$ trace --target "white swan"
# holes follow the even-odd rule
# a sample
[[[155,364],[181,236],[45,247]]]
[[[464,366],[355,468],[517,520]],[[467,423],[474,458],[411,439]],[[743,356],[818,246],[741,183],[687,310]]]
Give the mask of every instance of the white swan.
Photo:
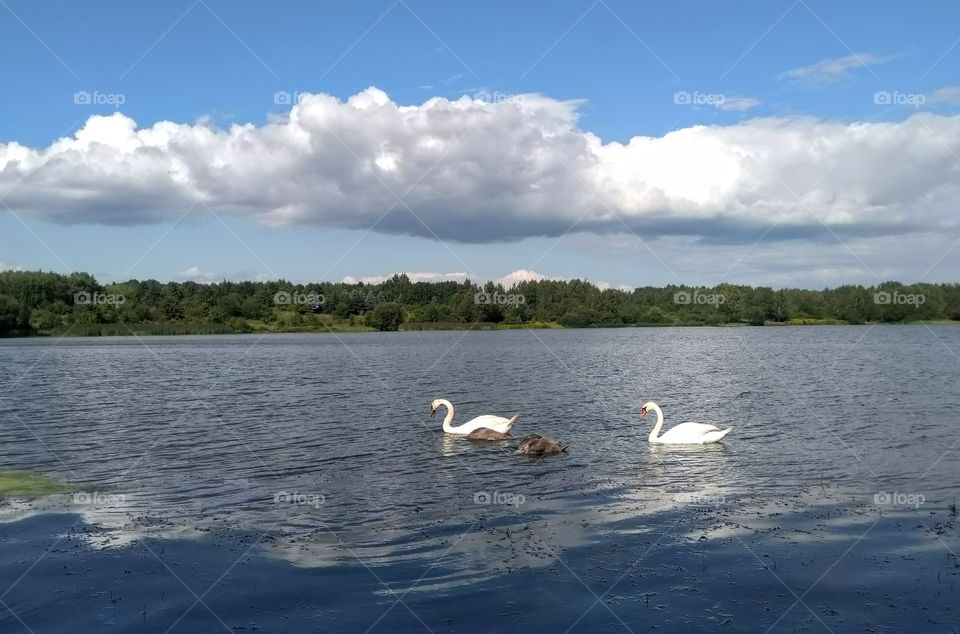
[[[517,415],[510,419],[494,415],[482,415],[455,427],[451,425],[454,415],[454,407],[447,399],[437,399],[431,403],[431,417],[435,416],[438,409],[442,406],[446,407],[447,412],[443,422],[443,429],[446,433],[464,435],[480,428],[487,428],[502,433],[508,433],[517,419]]]
[[[657,421],[648,439],[650,443],[673,444],[700,444],[717,442],[729,433],[732,429],[721,430],[714,425],[695,423],[684,423],[674,427],[658,437],[661,428],[663,424],[663,416],[660,407],[652,401],[644,404],[640,412],[640,418],[644,417],[648,410],[653,410],[657,416]]]

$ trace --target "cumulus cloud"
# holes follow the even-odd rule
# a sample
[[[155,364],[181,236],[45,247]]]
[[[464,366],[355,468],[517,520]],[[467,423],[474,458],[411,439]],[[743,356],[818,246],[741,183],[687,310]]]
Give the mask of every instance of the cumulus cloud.
[[[718,109],[725,111],[732,111],[736,112],[745,111],[759,106],[762,102],[758,99],[750,97],[740,96],[727,96],[717,105]]]
[[[811,65],[786,71],[780,75],[781,79],[813,86],[821,86],[835,83],[853,76],[853,71],[884,62],[889,58],[866,52],[861,52],[837,58],[823,59]]]
[[[555,278],[550,278],[535,271],[524,269],[519,269],[497,280],[507,288],[512,287],[521,282],[534,281],[538,281],[546,279],[557,279]]]
[[[960,103],[960,86],[951,86],[939,89],[933,92],[931,96],[932,101],[940,103],[950,103],[955,104]]]
[[[428,282],[451,281],[462,282],[469,279],[481,284],[490,281],[503,285],[507,290],[522,282],[548,280],[566,281],[571,278],[550,276],[531,270],[519,269],[499,278],[478,278],[462,272],[443,273],[431,272],[404,272],[412,282]],[[345,276],[341,281],[352,285],[361,282],[367,284],[379,284],[390,278],[393,274],[382,274],[384,275],[361,276]],[[603,281],[594,281],[595,285],[602,290],[613,289],[631,291],[634,287],[623,284],[613,284]]]
[[[471,276],[464,272],[436,273],[438,272],[400,272],[408,276],[411,282],[441,282],[446,281],[463,282]],[[379,284],[390,278],[393,274],[387,275],[383,275],[361,276],[357,277],[353,276],[345,276],[342,280],[343,283],[352,284],[362,283],[367,284]]]
[[[626,291],[628,292],[634,290],[634,287],[626,284],[613,284],[603,281],[598,281],[594,283],[599,289],[604,290],[613,289],[615,290]]]
[[[560,279],[558,278],[551,278],[531,270],[520,269],[500,278],[478,278],[465,272],[400,272],[408,277],[413,282],[433,282],[452,281],[461,283],[468,279],[481,283],[491,280],[500,283],[509,288],[523,281],[534,281],[548,279]],[[358,276],[345,276],[341,281],[350,284],[362,283],[369,284],[380,284],[395,274],[380,274],[382,275]]]
[[[252,280],[259,282],[273,281],[276,277],[271,274],[249,270],[237,270],[227,273],[222,273],[207,271],[198,266],[192,266],[185,270],[181,271],[176,275],[175,280],[183,282],[195,282],[201,284],[214,284],[226,281],[238,282]]]
[[[178,273],[178,278],[182,281],[191,281],[201,283],[209,283],[221,281],[226,278],[223,276],[214,272],[206,272],[202,270],[196,265]]]
[[[509,289],[522,282],[548,280],[566,281],[572,278],[545,275],[535,271],[524,269],[518,269],[494,281],[502,284],[505,288]],[[633,290],[633,287],[623,284],[612,284],[602,280],[592,281],[596,286],[602,290],[611,289],[624,290],[626,291]]]
[[[41,149],[15,143],[0,144],[0,186],[11,189],[4,202],[18,212],[58,223],[142,224],[174,221],[194,204],[273,225],[315,225],[477,243],[566,234],[575,223],[577,232],[612,233],[628,230],[647,235],[689,235],[718,243],[751,242],[776,220],[766,239],[886,235],[957,228],[955,202],[960,196],[960,117],[920,112],[900,122],[838,122],[809,117],[756,118],[732,125],[692,126],[658,137],[636,136],[623,143],[603,140],[578,126],[578,103],[532,94],[501,101],[434,98],[417,105],[398,105],[379,89],[370,88],[343,101],[325,94],[303,95],[290,111],[259,126],[248,124],[221,129],[206,122],[189,124],[164,121],[143,129],[123,113],[91,117],[79,132]]]

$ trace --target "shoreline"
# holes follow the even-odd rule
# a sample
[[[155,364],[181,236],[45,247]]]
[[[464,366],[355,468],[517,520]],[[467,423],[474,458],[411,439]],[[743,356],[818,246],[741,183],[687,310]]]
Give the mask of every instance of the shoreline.
[[[762,325],[745,323],[723,323],[717,324],[693,323],[609,325],[581,326],[564,326],[555,322],[543,322],[535,324],[495,324],[491,323],[469,324],[450,323],[429,327],[416,323],[390,331],[383,331],[368,327],[338,327],[318,329],[273,329],[229,330],[212,325],[208,328],[175,328],[168,324],[136,324],[124,329],[117,328],[118,324],[103,324],[104,328],[97,332],[72,332],[73,329],[25,334],[10,334],[0,335],[0,340],[114,337],[196,336],[240,335],[309,334],[338,334],[394,332],[493,331],[538,330],[575,330],[673,328],[763,328],[850,326],[943,326],[960,325],[960,321],[940,320],[901,322],[876,322],[854,323],[839,321],[804,320],[785,322],[767,322]]]

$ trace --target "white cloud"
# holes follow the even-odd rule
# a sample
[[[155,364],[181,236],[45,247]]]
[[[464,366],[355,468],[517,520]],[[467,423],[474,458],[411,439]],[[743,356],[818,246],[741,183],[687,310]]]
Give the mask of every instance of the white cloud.
[[[0,144],[0,187],[12,189],[5,201],[13,210],[52,222],[126,225],[172,221],[199,200],[221,214],[248,217],[271,225],[315,225],[402,234],[477,243],[563,235],[576,223],[577,232],[612,233],[629,229],[645,236],[691,235],[718,243],[751,242],[776,220],[766,239],[896,235],[919,231],[956,231],[955,201],[960,198],[960,117],[920,112],[900,122],[838,122],[809,117],[756,118],[727,126],[691,126],[659,137],[635,136],[625,143],[607,142],[577,127],[578,104],[533,94],[502,101],[432,98],[419,105],[399,106],[373,87],[342,102],[328,95],[305,95],[288,113],[260,126],[249,124],[220,129],[204,124],[160,122],[141,130],[125,115],[92,116],[74,137],[60,139],[45,148],[30,148],[16,143]],[[402,193],[404,203],[383,217]],[[603,204],[591,205],[599,193]]]
[[[523,269],[519,269],[507,275],[495,280],[508,289],[522,282],[547,280],[566,281],[571,278],[548,276],[532,270]],[[613,284],[599,280],[591,282],[602,290],[612,289],[632,291],[634,287],[624,284]]]
[[[0,262],[0,271],[14,271],[16,272],[23,271],[26,269],[21,265],[16,265]]]
[[[373,276],[345,276],[341,281],[342,283],[349,284],[356,284],[360,283],[369,284],[380,284],[391,276],[385,275],[375,275]]]
[[[759,106],[762,102],[758,99],[750,97],[740,96],[727,96],[716,106],[723,111],[737,111],[735,112],[745,111]]]
[[[175,281],[189,281],[204,284],[213,284],[225,281],[239,282],[252,280],[259,282],[276,281],[276,276],[271,274],[259,272],[251,270],[236,270],[229,273],[223,273],[206,271],[198,266],[193,266],[176,274]]]
[[[871,65],[875,65],[888,60],[889,58],[866,52],[861,52],[841,57],[821,60],[811,65],[786,71],[779,76],[783,79],[813,86],[821,86],[837,82],[852,77],[854,71],[867,68]]]
[[[525,269],[519,269],[497,280],[500,283],[506,288],[510,288],[521,282],[532,281],[538,281],[546,279],[557,279],[555,278],[547,278],[546,276],[534,271]]]
[[[476,283],[482,284],[491,281],[501,284],[504,288],[509,289],[522,282],[548,280],[566,281],[571,278],[548,276],[532,270],[518,269],[500,278],[478,277],[459,272],[447,273],[425,272],[409,272],[405,273],[412,282],[428,282],[451,281],[462,282],[469,278]],[[347,276],[342,279],[342,283],[355,284],[361,282],[368,284],[379,284],[390,278],[394,274],[385,274],[369,276]],[[634,287],[624,284],[615,285],[604,281],[595,281],[595,285],[602,290],[612,289],[631,291]]]
[[[931,98],[932,101],[942,103],[960,103],[960,86],[952,86],[950,87],[945,87],[937,90],[932,93]]]
[[[462,282],[470,277],[467,273],[461,272],[444,273],[428,272],[399,272],[407,275],[411,282],[438,282],[447,281]],[[388,275],[356,276],[345,276],[342,280],[343,283],[352,284],[356,284],[361,282],[365,284],[378,284],[383,282],[393,276],[393,273]]]
[[[616,285],[603,281],[598,281],[593,283],[601,290],[615,289],[616,290],[626,291],[628,292],[634,290],[634,287],[626,284],[616,284]]]
[[[178,276],[179,280],[184,281],[191,281],[199,283],[209,283],[223,281],[225,276],[215,273],[202,271],[199,266],[193,266],[179,273]]]
[[[508,288],[513,286],[520,282],[533,280],[552,279],[534,271],[520,269],[500,278],[476,277],[464,272],[399,272],[408,276],[411,282],[433,282],[452,281],[461,283],[468,279],[478,283],[483,283],[491,280],[502,284]],[[395,274],[380,274],[382,275],[358,276],[345,276],[341,281],[349,284],[356,284],[361,282],[367,284],[380,284]]]

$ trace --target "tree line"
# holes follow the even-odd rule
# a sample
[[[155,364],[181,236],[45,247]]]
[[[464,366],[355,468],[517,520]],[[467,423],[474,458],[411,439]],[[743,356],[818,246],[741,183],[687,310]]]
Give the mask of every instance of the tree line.
[[[872,287],[848,285],[822,290],[788,289],[721,284],[709,288],[686,286],[642,287],[631,290],[603,289],[583,280],[522,282],[508,289],[494,282],[414,282],[402,273],[376,284],[323,282],[298,285],[289,281],[200,283],[141,280],[102,284],[88,273],[61,274],[37,271],[0,271],[0,335],[81,334],[183,334],[207,332],[363,330],[548,326],[575,327],[666,325],[782,324],[906,322],[925,320],[960,320],[960,285],[883,283]]]

